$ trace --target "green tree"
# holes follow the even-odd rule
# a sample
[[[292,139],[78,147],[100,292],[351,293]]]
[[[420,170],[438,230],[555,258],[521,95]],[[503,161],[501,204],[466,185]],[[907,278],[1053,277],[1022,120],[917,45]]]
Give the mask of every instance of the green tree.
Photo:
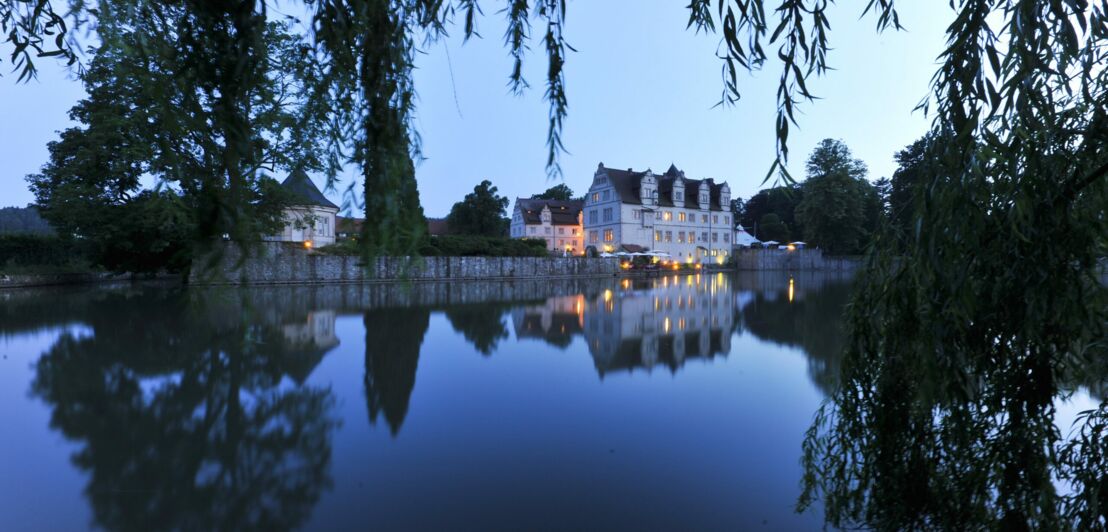
[[[555,200],[568,201],[574,199],[574,194],[571,188],[563,183],[547,189],[544,193],[532,195],[531,199]]]
[[[797,205],[803,200],[803,190],[798,186],[782,186],[761,190],[745,202],[742,217],[738,218],[743,226],[753,231],[755,237],[761,240],[776,240],[763,234],[761,224],[762,218],[771,213],[776,215],[780,221],[788,227],[791,234],[798,237],[803,234],[803,228],[795,218],[795,212]],[[791,235],[786,235],[785,240],[779,241],[787,241]]]
[[[497,195],[498,190],[489,180],[484,180],[474,188],[474,192],[466,195],[463,201],[455,203],[446,219],[451,233],[465,235],[506,236],[510,222],[506,217],[506,209],[509,204],[508,198]]]
[[[876,211],[876,193],[865,179],[868,170],[863,162],[853,158],[849,149],[843,142],[826,138],[814,149],[807,162],[807,180],[803,183],[804,197],[796,209],[796,217],[804,228],[804,237],[807,243],[821,248],[831,254],[857,253],[866,242]]]
[[[764,241],[775,241],[781,243],[790,241],[790,232],[788,226],[780,218],[776,213],[768,213],[762,217],[758,226],[758,231],[761,236],[760,239]]]
[[[179,57],[135,56],[131,50],[144,44],[135,34],[116,28],[128,21],[117,20],[108,22],[102,33],[123,32],[105,41],[80,77],[89,95],[70,110],[70,117],[81,125],[61,132],[59,140],[49,143],[50,159],[39,174],[27,177],[43,215],[65,236],[91,242],[98,251],[96,260],[107,268],[140,271],[186,267],[194,244],[211,242],[207,235],[227,235],[243,241],[255,241],[279,228],[285,196],[264,171],[255,168],[245,187],[235,187],[234,195],[247,202],[235,215],[217,217],[213,212],[230,209],[229,189],[203,178],[224,171],[226,149],[215,136],[195,134],[193,121],[206,121],[220,111],[206,94],[208,86],[184,87],[176,81]],[[316,166],[318,161],[307,146],[316,133],[303,124],[302,109],[306,95],[294,82],[304,67],[303,46],[282,24],[270,23],[265,34],[263,81],[249,90],[252,161],[273,168],[288,169],[295,165]],[[148,175],[159,181],[159,192],[143,191],[141,179]],[[166,103],[189,110],[164,113]],[[171,10],[183,25],[186,16]]]
[[[733,198],[730,203],[730,208],[732,215],[732,220],[734,220],[736,224],[740,223],[743,217],[745,209],[745,201],[741,198]]]
[[[921,195],[922,189],[937,169],[939,147],[933,135],[925,135],[895,154],[894,159],[899,164],[892,177],[888,196],[890,225],[901,249],[905,244],[904,240],[910,237],[914,231],[915,221],[922,206],[917,203],[923,199]]]

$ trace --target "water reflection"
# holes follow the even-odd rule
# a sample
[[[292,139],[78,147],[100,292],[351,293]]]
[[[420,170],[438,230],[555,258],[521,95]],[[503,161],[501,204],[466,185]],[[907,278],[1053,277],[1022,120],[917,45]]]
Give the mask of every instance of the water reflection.
[[[397,434],[407,414],[410,398],[414,387],[422,342],[429,325],[430,311],[424,308],[368,310],[362,315],[365,331],[365,391],[370,423],[375,424],[379,414],[383,413],[392,435]]]
[[[38,361],[31,391],[51,406],[51,427],[82,445],[71,461],[90,476],[84,491],[92,506],[94,525],[108,529],[288,529],[304,523],[329,481],[330,441],[336,422],[329,413],[334,403],[329,390],[300,384],[334,344],[333,316],[309,314],[298,324],[267,324],[250,322],[239,301],[230,299],[196,302],[175,291],[108,293],[82,303],[81,321],[91,329],[91,335],[63,334]]]
[[[837,318],[849,289],[846,280],[775,275],[733,277],[717,274],[638,279],[553,282],[427,284],[403,287],[351,285],[204,290],[128,288],[62,292],[23,292],[0,302],[0,336],[73,323],[84,324],[88,333],[62,333],[37,360],[30,391],[50,409],[50,427],[78,445],[72,464],[88,475],[84,491],[97,527],[108,529],[290,529],[314,523],[313,510],[332,484],[332,447],[340,417],[331,385],[312,376],[345,345],[362,371],[357,416],[345,416],[345,423],[387,432],[399,447],[404,423],[411,415],[417,379],[438,346],[429,334],[437,318],[473,349],[468,358],[498,360],[514,340],[538,340],[576,357],[590,356],[597,377],[644,374],[659,370],[675,375],[689,364],[731,357],[735,334],[800,349],[807,354],[810,378],[826,391],[834,387],[841,336]],[[364,334],[343,336],[342,322]],[[562,443],[562,453],[575,453],[575,444]]]
[[[740,312],[739,329],[762,339],[780,345],[798,348],[807,356],[809,378],[826,394],[831,393],[837,385],[845,333],[839,318],[849,298],[852,282],[849,277],[824,274],[796,273],[791,275],[752,275],[741,278],[736,289],[736,297]]]

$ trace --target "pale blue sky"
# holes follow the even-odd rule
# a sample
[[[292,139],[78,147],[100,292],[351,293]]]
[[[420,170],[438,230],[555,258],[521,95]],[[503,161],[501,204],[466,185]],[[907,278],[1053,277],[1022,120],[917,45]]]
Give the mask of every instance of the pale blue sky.
[[[586,190],[599,161],[610,167],[663,170],[672,162],[693,178],[709,177],[730,182],[734,194],[746,198],[757,191],[773,157],[776,68],[772,63],[762,72],[740,78],[745,97],[733,108],[712,108],[720,96],[719,62],[714,56],[718,38],[686,30],[686,0],[571,0],[565,34],[578,53],[570,53],[566,70],[570,112],[563,137],[569,153],[561,158],[566,183],[579,194]],[[422,202],[428,216],[442,216],[482,179],[490,179],[506,197],[528,196],[553,185],[545,174],[547,106],[542,99],[546,62],[540,41],[533,44],[526,71],[532,89],[521,98],[509,95],[506,83],[511,64],[502,42],[503,20],[490,3],[478,28],[483,37],[462,45],[458,27],[454,37],[429,48],[418,60],[416,83],[419,97],[417,122],[427,159],[416,168]],[[799,129],[790,134],[791,170],[801,177],[804,159],[820,138],[842,138],[869,166],[871,179],[892,174],[893,153],[922,135],[930,119],[911,111],[925,94],[943,43],[943,31],[953,17],[944,1],[898,3],[906,31],[876,34],[872,17],[858,20],[864,2],[846,2],[832,7],[829,17],[832,25],[830,63],[836,70],[809,85],[822,100],[802,106]],[[78,82],[68,79],[61,67],[42,59],[40,80],[19,86],[7,72],[0,80],[0,206],[25,205],[33,200],[23,176],[37,170],[47,158],[46,143],[69,124],[65,112],[84,94]],[[340,203],[340,191],[328,194]]]

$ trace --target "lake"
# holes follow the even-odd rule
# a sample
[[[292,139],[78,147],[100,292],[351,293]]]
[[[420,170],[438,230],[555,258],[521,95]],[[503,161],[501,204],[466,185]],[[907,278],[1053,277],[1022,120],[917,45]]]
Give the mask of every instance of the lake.
[[[393,285],[345,285],[248,288],[189,288],[139,285],[0,291],[0,454],[0,528],[6,530],[335,529],[818,529],[823,525],[820,506],[795,513],[802,475],[801,442],[821,401],[835,387],[843,335],[840,318],[852,281],[847,277],[777,272],[592,280]]]

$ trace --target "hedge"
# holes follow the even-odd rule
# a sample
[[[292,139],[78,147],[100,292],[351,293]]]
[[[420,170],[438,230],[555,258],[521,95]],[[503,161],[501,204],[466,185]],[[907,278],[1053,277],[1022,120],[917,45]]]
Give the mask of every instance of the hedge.
[[[0,268],[16,266],[61,266],[73,264],[83,260],[83,254],[76,247],[73,242],[67,242],[55,236],[49,236],[25,234],[12,234],[8,235],[0,235]]]

